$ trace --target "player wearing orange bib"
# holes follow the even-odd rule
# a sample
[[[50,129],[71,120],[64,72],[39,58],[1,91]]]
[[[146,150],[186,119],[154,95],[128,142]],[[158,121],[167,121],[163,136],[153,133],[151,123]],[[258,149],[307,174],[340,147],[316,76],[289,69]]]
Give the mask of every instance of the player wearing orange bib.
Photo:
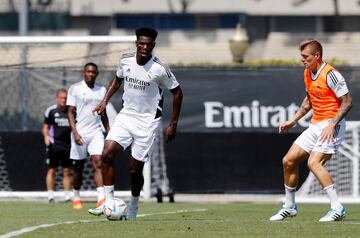
[[[305,67],[304,74],[304,82],[307,93],[299,109],[292,120],[287,121],[279,126],[279,133],[285,133],[291,128],[304,116],[313,108],[313,115],[309,126],[295,141],[283,159],[283,163],[285,194],[285,203],[278,213],[270,218],[271,221],[281,221],[288,217],[292,217],[297,215],[297,209],[295,201],[295,194],[299,176],[299,166],[301,162],[306,161],[310,170],[318,180],[329,197],[331,207],[328,213],[318,221],[322,222],[339,221],[345,217],[345,209],[338,199],[332,178],[328,171],[324,167],[324,165],[336,151],[343,139],[345,134],[345,116],[352,106],[352,100],[344,78],[336,69],[322,61],[322,45],[317,40],[309,39],[300,43],[301,60]]]
[[[340,108],[341,102],[332,89],[328,86],[327,79],[328,75],[330,77],[331,83],[335,84],[339,81],[335,74],[336,70],[331,66],[323,62],[318,75],[314,80],[312,77],[312,73],[309,69],[305,69],[304,74],[304,82],[313,111],[313,116],[310,123],[315,123],[336,117],[336,115]]]

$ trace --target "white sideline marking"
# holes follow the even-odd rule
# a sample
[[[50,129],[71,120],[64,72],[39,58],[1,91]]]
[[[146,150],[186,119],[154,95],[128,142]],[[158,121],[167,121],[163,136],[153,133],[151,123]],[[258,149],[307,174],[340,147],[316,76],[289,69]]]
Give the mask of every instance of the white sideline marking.
[[[185,209],[181,209],[181,210],[165,212],[157,213],[141,214],[137,215],[137,217],[142,217],[156,215],[160,215],[175,214],[180,213],[197,212],[203,212],[207,210],[208,209],[193,209],[189,210]],[[2,238],[1,236],[0,238]]]
[[[23,228],[19,230],[13,231],[10,232],[0,236],[0,238],[9,238],[21,235],[25,233],[31,232],[41,228],[46,228],[55,226],[60,225],[68,224],[81,223],[86,223],[103,221],[107,221],[107,219],[98,219],[94,220],[86,220],[68,221],[56,223],[48,224],[43,224],[35,226],[27,227]],[[175,214],[179,213],[198,212],[203,212],[207,210],[208,209],[192,209],[190,210],[184,209],[181,210],[165,212],[142,214],[137,215],[137,217],[143,217],[155,215],[160,215]]]
[[[348,222],[344,221],[345,224],[352,225],[360,225],[360,223],[358,222]]]

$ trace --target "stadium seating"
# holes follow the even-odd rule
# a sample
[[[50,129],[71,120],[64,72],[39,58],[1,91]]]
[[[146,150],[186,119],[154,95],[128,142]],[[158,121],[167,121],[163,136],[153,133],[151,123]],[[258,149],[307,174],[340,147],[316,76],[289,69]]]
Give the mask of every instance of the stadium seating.
[[[334,59],[352,65],[360,65],[360,47],[359,43],[360,37],[360,32],[352,33],[341,32],[315,35],[308,33],[293,33],[273,32],[269,34],[265,44],[263,53],[262,60],[271,60],[275,59],[288,60],[299,60],[298,44],[304,39],[309,38],[317,38],[323,43],[324,51],[323,59],[327,61]]]
[[[88,60],[88,56],[91,48],[88,44],[49,44],[45,45],[39,44],[28,46],[28,55],[27,59],[29,66],[46,67],[72,66],[75,67],[81,66]],[[0,60],[0,65],[12,65],[21,63],[21,48],[19,44],[2,44],[0,48],[0,53],[2,56]],[[29,36],[50,36],[54,35],[75,36],[85,36],[90,34],[87,30],[77,29],[70,29],[72,30],[54,31],[30,31]],[[17,32],[1,32],[0,36],[16,36]]]
[[[222,63],[231,61],[231,56],[229,48],[228,41],[234,34],[234,29],[223,29],[221,30],[184,30],[160,31],[155,50],[156,55],[161,59],[168,64],[182,64],[187,65],[193,63]],[[116,29],[111,31],[111,35],[120,35],[133,34],[133,32],[122,31]],[[109,62],[113,62],[113,57]]]
[[[348,32],[326,33],[320,34],[300,33],[272,32],[268,35],[267,39],[252,41],[245,55],[245,61],[258,61],[262,60],[267,61],[272,60],[299,61],[299,56],[298,45],[303,39],[310,38],[317,38],[322,42],[325,49],[323,58],[327,61],[334,60],[354,66],[360,64],[360,46],[358,43],[360,39],[360,32],[346,33]],[[156,55],[168,64],[178,64],[182,65],[197,64],[222,64],[232,62],[232,57],[229,48],[228,40],[234,35],[234,29],[220,29],[216,30],[184,30],[160,31],[155,50]],[[134,43],[108,43],[106,44],[68,44],[54,45],[50,44],[40,47],[30,47],[28,53],[28,62],[36,66],[46,67],[53,66],[69,66],[78,67],[83,65],[87,61],[94,61],[102,67],[116,67],[119,59],[119,55],[125,52],[135,51]],[[5,44],[0,46],[0,52],[2,56],[0,60],[0,65],[15,65],[20,63],[20,49],[19,45]],[[88,30],[66,30],[62,31],[31,31],[28,35],[41,36],[57,35],[78,36],[90,35]],[[116,36],[127,35],[133,35],[132,31],[116,29],[111,29],[110,35]],[[16,32],[6,32],[2,31],[0,36],[7,36],[16,35]]]

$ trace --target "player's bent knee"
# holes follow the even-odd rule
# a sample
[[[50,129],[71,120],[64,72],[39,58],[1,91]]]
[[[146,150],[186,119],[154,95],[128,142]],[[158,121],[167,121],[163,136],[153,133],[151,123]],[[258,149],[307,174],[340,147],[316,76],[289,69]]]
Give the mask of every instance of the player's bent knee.
[[[70,177],[71,175],[71,170],[67,168],[68,169],[63,169],[63,176],[66,177]]]
[[[113,153],[109,153],[109,152],[104,150],[102,154],[101,161],[102,164],[113,164],[114,158],[115,155]]]
[[[297,163],[293,160],[291,159],[287,156],[283,157],[282,163],[284,168],[285,169],[289,169],[293,168],[297,166]]]
[[[308,168],[312,171],[316,170],[317,168],[322,167],[321,163],[320,163],[317,161],[312,160],[308,160],[307,163]]]

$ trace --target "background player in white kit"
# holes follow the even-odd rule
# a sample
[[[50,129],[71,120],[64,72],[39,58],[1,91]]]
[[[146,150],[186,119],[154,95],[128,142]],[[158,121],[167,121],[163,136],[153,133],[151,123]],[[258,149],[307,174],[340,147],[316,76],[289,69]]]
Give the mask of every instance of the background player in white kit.
[[[122,55],[119,66],[116,72],[116,76],[111,82],[103,100],[94,110],[100,114],[104,113],[106,105],[113,94],[119,89],[120,86],[124,81],[123,107],[117,116],[114,124],[107,135],[102,156],[102,172],[106,199],[112,199],[114,195],[114,158],[117,152],[126,148],[131,145],[130,172],[131,176],[131,192],[132,196],[128,206],[127,219],[131,220],[135,219],[137,214],[139,197],[144,181],[142,173],[144,163],[149,160],[149,155],[155,139],[156,128],[158,127],[162,112],[163,99],[162,90],[166,89],[170,90],[173,95],[173,107],[171,120],[169,125],[166,130],[166,141],[170,141],[174,139],[182,101],[182,91],[175,77],[167,66],[162,63],[158,58],[152,55],[152,51],[155,46],[155,40],[158,34],[154,29],[143,27],[136,30],[137,41],[136,42],[136,53],[124,54]],[[99,215],[102,213],[102,209],[89,209],[90,214]]]
[[[96,78],[98,74],[98,68],[96,64],[92,63],[87,63],[83,69],[84,80],[81,81],[71,86],[69,90],[67,99],[68,111],[68,118],[72,133],[71,138],[71,145],[70,158],[75,160],[73,179],[73,188],[74,192],[73,205],[73,209],[81,209],[82,205],[79,192],[81,185],[85,161],[89,154],[94,170],[94,178],[98,194],[96,207],[100,206],[104,203],[105,199],[101,169],[101,163],[100,159],[104,144],[104,136],[102,130],[102,123],[107,133],[109,130],[109,125],[106,111],[99,116],[95,113],[92,112],[93,108],[101,102],[106,92],[106,88],[95,83]]]

